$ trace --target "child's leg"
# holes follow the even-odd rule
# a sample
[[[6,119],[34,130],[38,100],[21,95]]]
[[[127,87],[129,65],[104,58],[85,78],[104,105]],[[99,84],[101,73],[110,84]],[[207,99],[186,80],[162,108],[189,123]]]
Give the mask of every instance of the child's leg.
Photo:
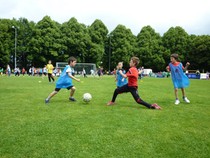
[[[178,88],[175,88],[174,90],[176,99],[178,100]]]
[[[71,88],[70,94],[70,98],[73,97],[74,93],[76,89],[74,86]]]
[[[54,83],[54,78],[52,74],[51,73],[51,77]]]
[[[113,95],[112,100],[112,102],[115,102],[117,95],[121,93],[128,92],[128,85],[127,84],[119,88],[116,88]]]
[[[183,97],[183,100],[188,103],[190,103],[190,99],[189,101],[187,97],[186,98],[185,89],[183,88],[181,88]]]
[[[151,108],[151,104],[148,103],[142,100],[138,94],[137,88],[133,87],[131,87],[129,88],[132,95],[136,102],[139,104],[146,106],[147,108]]]
[[[185,90],[184,88],[181,88],[183,98],[186,97]]]
[[[48,79],[50,83],[51,81],[51,74],[48,73]]]
[[[50,100],[52,97],[58,93],[59,92],[55,90],[51,93],[50,93],[46,100]]]

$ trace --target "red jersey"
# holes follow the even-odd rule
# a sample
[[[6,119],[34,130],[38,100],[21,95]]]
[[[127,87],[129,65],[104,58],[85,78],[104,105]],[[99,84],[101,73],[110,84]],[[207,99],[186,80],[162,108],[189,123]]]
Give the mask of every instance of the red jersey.
[[[127,73],[126,74],[128,78],[128,86],[138,87],[138,74],[139,76],[138,71],[136,67],[131,67]]]

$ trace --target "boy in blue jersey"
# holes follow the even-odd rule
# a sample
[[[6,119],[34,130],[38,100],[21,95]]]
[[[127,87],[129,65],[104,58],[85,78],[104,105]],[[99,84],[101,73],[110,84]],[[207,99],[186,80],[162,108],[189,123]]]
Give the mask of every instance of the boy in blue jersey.
[[[72,74],[73,72],[73,68],[76,64],[76,58],[72,57],[71,56],[68,60],[68,64],[63,71],[60,76],[57,82],[56,83],[56,87],[54,91],[45,99],[45,103],[49,103],[50,99],[59,92],[61,88],[67,88],[69,91],[71,88],[69,100],[72,101],[76,101],[73,97],[74,93],[76,89],[73,85],[72,83],[72,79],[76,80],[76,81],[80,82],[80,79],[75,78]]]
[[[176,98],[175,103],[177,106],[180,102],[178,98],[178,89],[181,88],[183,97],[183,99],[186,103],[190,103],[190,102],[186,96],[184,87],[185,88],[189,86],[189,80],[188,78],[183,71],[183,70],[187,70],[187,69],[190,64],[191,63],[187,62],[185,67],[184,68],[181,62],[179,62],[178,58],[178,54],[172,54],[170,58],[171,62],[167,67],[167,71],[171,71],[172,83],[173,81],[175,96]]]
[[[123,77],[120,73],[121,70],[123,74],[126,74],[126,71],[122,68],[123,66],[123,62],[119,62],[117,66],[116,77],[117,84],[116,82],[117,86],[117,88],[122,87],[124,85],[128,83],[127,79]]]

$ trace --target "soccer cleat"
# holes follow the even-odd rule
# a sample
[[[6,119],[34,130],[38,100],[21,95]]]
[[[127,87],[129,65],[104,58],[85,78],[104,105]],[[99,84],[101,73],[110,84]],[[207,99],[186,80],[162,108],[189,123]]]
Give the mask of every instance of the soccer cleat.
[[[190,99],[189,101],[187,97],[183,97],[183,99],[186,103],[190,103]]]
[[[75,102],[77,100],[75,98],[71,97],[70,96],[69,100]]]
[[[115,102],[110,101],[106,104],[109,106],[111,106],[115,104]]]
[[[161,110],[161,107],[156,103],[155,103],[151,105],[151,108],[159,110]]]
[[[181,102],[177,99],[176,98],[175,105],[177,105]]]
[[[45,104],[49,103],[49,100],[47,99],[45,99]]]

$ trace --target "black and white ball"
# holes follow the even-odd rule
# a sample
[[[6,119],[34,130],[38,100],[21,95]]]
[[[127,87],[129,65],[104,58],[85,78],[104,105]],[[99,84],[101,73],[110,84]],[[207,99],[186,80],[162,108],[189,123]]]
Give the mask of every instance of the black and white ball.
[[[84,93],[83,96],[83,101],[86,102],[90,102],[92,98],[91,94],[89,93]]]

